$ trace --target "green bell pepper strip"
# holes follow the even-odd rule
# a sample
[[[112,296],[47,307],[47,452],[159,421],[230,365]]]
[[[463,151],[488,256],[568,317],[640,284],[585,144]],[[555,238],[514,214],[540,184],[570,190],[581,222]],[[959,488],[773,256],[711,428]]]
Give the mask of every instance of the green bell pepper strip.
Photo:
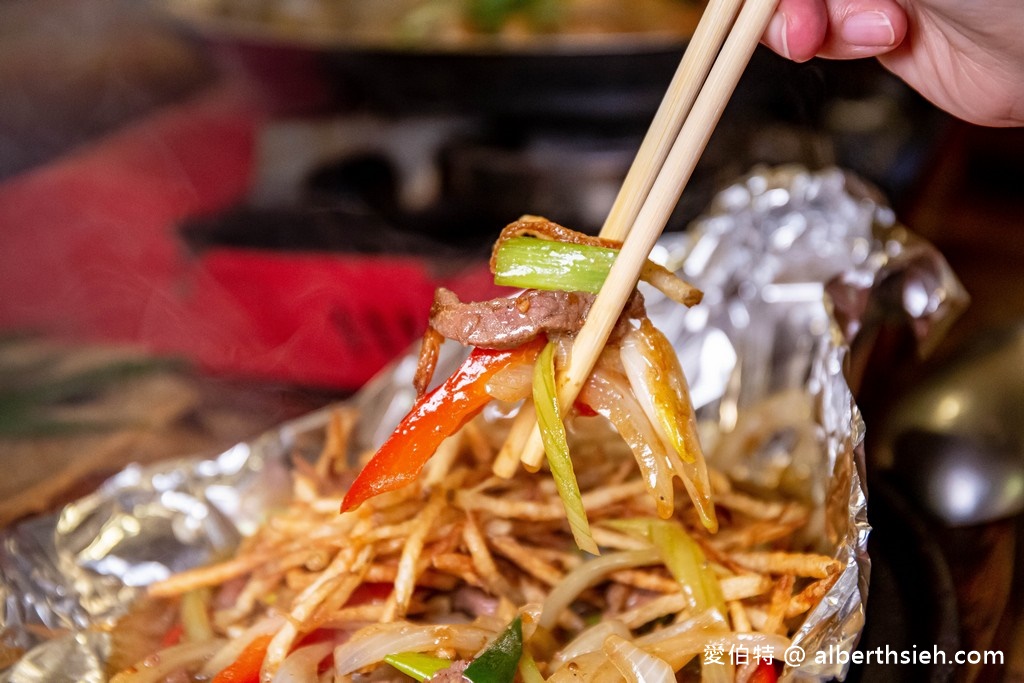
[[[514,679],[523,651],[522,624],[521,618],[517,616],[489,647],[472,662],[463,672],[464,677],[474,683],[511,683]]]
[[[521,617],[516,617],[488,648],[477,657],[463,672],[463,676],[472,683],[512,683],[523,653],[523,646]],[[384,661],[401,672],[421,682],[428,681],[439,672],[451,666],[453,662],[450,660],[416,652],[404,652],[385,656]]]

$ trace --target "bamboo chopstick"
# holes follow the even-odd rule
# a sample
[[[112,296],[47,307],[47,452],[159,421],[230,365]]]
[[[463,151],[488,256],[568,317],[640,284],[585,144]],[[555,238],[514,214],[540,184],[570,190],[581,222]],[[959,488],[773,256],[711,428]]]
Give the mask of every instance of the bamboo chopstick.
[[[693,63],[714,58],[714,64],[688,112],[663,162],[658,165],[657,152],[649,151],[651,158],[638,161],[639,166],[632,185],[619,194],[629,193],[620,204],[620,214],[608,230],[622,231],[637,193],[641,195],[647,178],[653,179],[625,236],[623,246],[574,343],[568,366],[559,379],[558,395],[563,412],[574,401],[591,371],[630,294],[635,287],[643,264],[664,228],[756,46],[778,4],[778,0],[746,0],[719,51],[714,39],[719,32],[708,30],[707,42],[691,43],[686,52],[700,51]],[[537,470],[545,456],[538,426],[534,426],[520,459],[526,469]],[[666,113],[659,125],[664,127],[652,132],[656,139],[667,133],[675,114]],[[671,92],[667,98],[672,108],[683,108],[683,97],[675,101]]]
[[[672,79],[600,232],[601,237],[621,241],[626,237],[662,166],[676,137],[698,94],[726,37],[729,27],[733,24],[743,0],[710,0],[701,17],[680,63]]]

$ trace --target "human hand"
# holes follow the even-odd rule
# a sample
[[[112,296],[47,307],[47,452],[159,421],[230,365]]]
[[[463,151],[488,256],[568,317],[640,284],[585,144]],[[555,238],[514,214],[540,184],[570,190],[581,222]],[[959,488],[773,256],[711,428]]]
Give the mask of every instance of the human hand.
[[[962,119],[985,126],[1024,126],[1024,0],[780,0],[779,7],[762,41],[780,55],[801,62],[816,56],[837,59],[873,57],[936,105]]]

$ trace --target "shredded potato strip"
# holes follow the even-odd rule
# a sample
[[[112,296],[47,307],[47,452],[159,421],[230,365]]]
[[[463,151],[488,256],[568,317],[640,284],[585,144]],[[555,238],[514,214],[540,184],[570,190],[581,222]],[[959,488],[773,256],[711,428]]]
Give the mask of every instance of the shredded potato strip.
[[[486,586],[494,593],[516,601],[518,596],[507,579],[500,573],[488,546],[472,514],[467,514],[466,522],[463,528],[463,538],[477,572],[482,578]]]
[[[610,561],[594,574],[574,546],[553,482],[517,469],[506,478],[495,477],[486,463],[494,460],[500,438],[489,439],[482,424],[472,423],[445,443],[419,483],[375,498],[353,512],[337,514],[347,441],[355,422],[347,415],[331,420],[328,440],[316,462],[296,470],[296,499],[243,543],[235,558],[173,576],[150,587],[151,596],[173,598],[200,587],[211,587],[231,598],[215,597],[211,621],[217,638],[245,632],[271,612],[286,616],[274,632],[264,663],[264,676],[272,676],[302,637],[318,629],[335,630],[345,638],[359,638],[367,626],[390,622],[412,629],[430,626],[440,603],[431,596],[448,595],[450,604],[488,604],[473,624],[494,636],[525,606],[532,605],[534,617],[524,620],[524,636],[550,640],[556,626],[571,634],[584,631],[584,614],[597,614],[618,624],[615,635],[678,668],[700,654],[710,637],[760,637],[777,644],[798,617],[817,605],[839,578],[843,566],[828,555],[795,551],[797,534],[810,518],[810,509],[796,502],[762,500],[734,489],[728,478],[711,469],[706,477],[717,498],[722,527],[718,534],[707,533],[689,500],[677,500],[675,516],[704,551],[720,585],[727,609],[727,620],[711,615],[691,615],[689,598],[648,543],[613,527],[612,520],[655,516],[656,507],[625,443],[609,440],[610,430],[590,421],[577,435],[580,489],[594,538]],[[594,650],[573,660],[596,679],[621,677],[598,642]],[[539,670],[549,681],[570,680],[564,663],[538,657]],[[351,600],[365,586],[375,598]],[[553,641],[536,651],[555,652],[560,646]]]
[[[795,582],[795,576],[788,574],[781,577],[772,593],[766,622],[761,629],[767,633],[779,633],[782,629],[788,603],[789,604]]]
[[[818,604],[831,587],[835,584],[839,577],[840,573],[837,569],[832,575],[825,579],[812,583],[799,593],[790,601],[786,611],[786,618],[792,618],[809,610]]]
[[[459,491],[456,495],[456,503],[465,510],[486,510],[498,516],[510,519],[521,519],[539,521],[564,519],[564,510],[557,498],[542,503],[540,502],[492,497],[476,491]],[[642,481],[634,481],[585,493],[582,497],[584,505],[587,509],[605,507],[617,502],[629,499],[646,490]]]
[[[536,412],[532,402],[527,401],[521,407],[513,422],[507,437],[496,456],[492,467],[495,475],[505,479],[511,478],[518,468],[520,455],[529,437],[536,420]]]
[[[838,563],[832,558],[821,555],[778,552],[746,552],[733,554],[732,558],[735,563],[747,569],[762,573],[785,574],[822,579],[827,578],[836,570]]]
[[[534,550],[519,543],[511,537],[497,537],[490,540],[496,550],[530,575],[550,586],[557,584],[564,576],[555,566],[538,557]]]
[[[187,571],[151,585],[148,590],[149,595],[153,597],[173,597],[201,587],[215,586],[253,571],[270,559],[269,553],[242,556],[220,563]]]
[[[427,536],[435,519],[439,516],[445,505],[444,490],[438,489],[431,497],[427,505],[416,519],[414,528],[410,531],[399,561],[399,570],[395,580],[395,586],[384,613],[383,621],[391,621],[405,614],[409,606],[417,575],[417,564]]]
[[[346,573],[364,571],[372,555],[372,548],[366,545],[358,550],[351,548],[342,549],[323,573],[299,595],[288,615],[288,619],[269,644],[262,668],[264,675],[273,675],[277,671],[300,632],[301,627],[312,615],[314,611],[332,592],[341,589],[350,595],[361,582],[361,575]]]

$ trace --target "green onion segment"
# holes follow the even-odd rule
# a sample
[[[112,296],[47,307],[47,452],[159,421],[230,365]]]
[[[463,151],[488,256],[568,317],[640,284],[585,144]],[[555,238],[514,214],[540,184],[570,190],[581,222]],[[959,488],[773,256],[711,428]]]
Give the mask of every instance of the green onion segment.
[[[573,291],[597,293],[603,284],[618,253],[618,249],[560,242],[520,236],[505,241],[498,249],[495,261],[495,284],[530,289]]]
[[[696,611],[715,609],[723,616],[727,615],[723,593],[717,578],[709,567],[706,557],[700,547],[678,522],[649,518],[609,521],[612,527],[650,541],[660,554],[665,565],[676,580],[680,583]]]
[[[416,652],[404,652],[385,656],[384,661],[399,671],[421,682],[433,677],[436,673],[451,666],[452,661],[442,658]]]
[[[539,669],[538,665],[528,650],[524,650],[519,665],[519,673],[523,683],[545,683],[545,680]]]
[[[555,386],[554,361],[554,344],[549,342],[541,352],[537,359],[534,372],[533,394],[539,428],[548,462],[557,490],[562,501],[573,536],[579,548],[596,556],[600,553],[592,535],[571,459]]]
[[[509,625],[463,672],[463,676],[473,683],[512,683],[523,653],[522,623],[520,617],[516,617]],[[446,669],[452,665],[452,660],[442,658],[416,652],[403,652],[385,656],[384,661],[399,671],[421,682],[428,680],[442,670]]]

